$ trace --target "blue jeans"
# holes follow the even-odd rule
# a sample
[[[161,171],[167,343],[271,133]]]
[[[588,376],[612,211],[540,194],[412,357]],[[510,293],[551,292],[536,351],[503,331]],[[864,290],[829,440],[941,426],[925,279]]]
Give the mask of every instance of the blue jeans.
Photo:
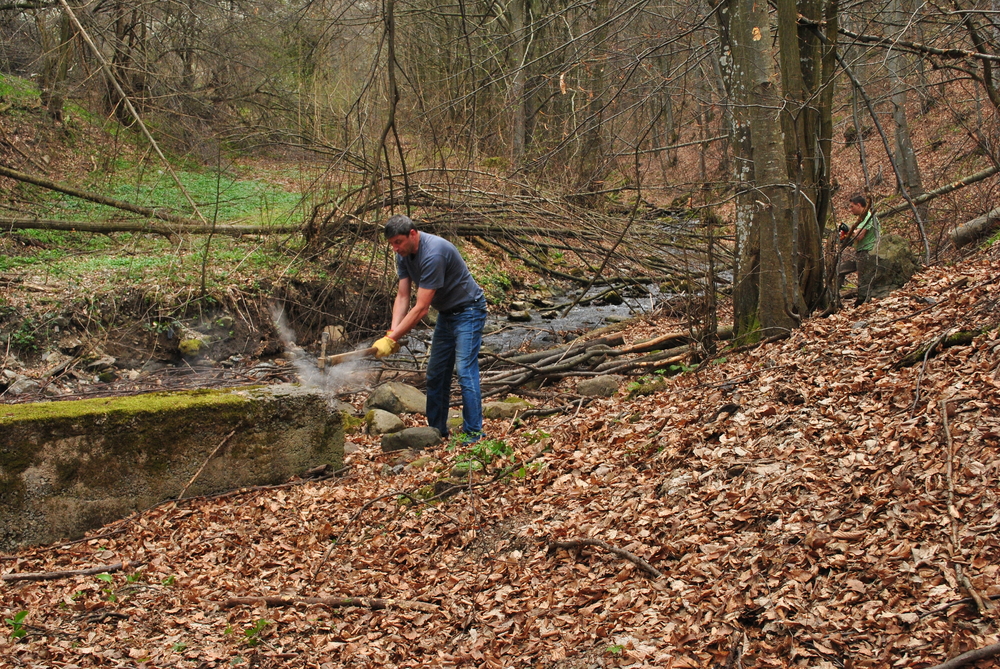
[[[453,370],[456,370],[462,394],[463,432],[470,434],[481,433],[483,428],[482,403],[478,357],[482,341],[482,334],[487,314],[485,296],[456,314],[439,314],[433,336],[427,370],[427,425],[438,429],[443,437],[447,438],[449,431],[447,423]]]

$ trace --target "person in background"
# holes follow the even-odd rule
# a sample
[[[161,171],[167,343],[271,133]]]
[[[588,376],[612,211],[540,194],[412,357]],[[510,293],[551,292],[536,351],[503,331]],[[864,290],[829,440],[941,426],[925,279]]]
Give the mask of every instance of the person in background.
[[[384,228],[385,238],[396,255],[398,286],[392,310],[392,326],[385,336],[374,343],[379,358],[394,354],[399,348],[398,341],[422,320],[432,305],[438,312],[426,374],[428,425],[437,429],[445,439],[449,437],[448,415],[452,377],[456,368],[462,396],[463,432],[467,442],[477,441],[483,437],[482,400],[478,359],[487,312],[485,294],[473,277],[456,247],[445,239],[417,229],[412,220],[404,215],[395,215],[388,220]],[[411,307],[411,292],[416,288],[415,303]]]
[[[858,280],[858,290],[855,306],[859,306],[868,300],[877,269],[877,253],[876,248],[880,235],[880,228],[878,220],[865,197],[859,193],[850,198],[848,206],[849,211],[857,218],[855,222],[851,227],[841,226],[840,235],[842,241],[845,245],[853,242],[855,252]]]

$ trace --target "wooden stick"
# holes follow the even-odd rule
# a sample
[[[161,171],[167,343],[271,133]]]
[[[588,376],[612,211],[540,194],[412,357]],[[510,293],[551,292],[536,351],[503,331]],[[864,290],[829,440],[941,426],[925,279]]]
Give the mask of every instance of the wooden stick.
[[[631,562],[654,578],[660,578],[664,575],[641,558],[625,550],[610,545],[602,540],[594,539],[580,539],[560,542],[549,542],[550,549],[560,549],[581,548],[585,546],[598,546]]]
[[[331,355],[319,359],[324,366],[332,366],[359,359],[368,358],[374,356],[377,350],[374,346],[369,348],[362,349],[341,354]]]
[[[203,463],[199,469],[183,488],[181,492],[177,497],[178,500],[183,498],[184,495],[192,484],[201,474],[207,465],[227,441],[235,434],[236,430],[234,429],[222,439],[205,461]]]
[[[944,663],[929,669],[956,669],[963,666],[980,660],[994,657],[1000,654],[1000,643],[996,643],[982,648],[967,652],[952,659]]]
[[[681,339],[688,339],[689,335],[684,332],[676,332],[666,334],[644,342],[639,342],[619,350],[619,354],[644,353],[656,350],[660,350],[665,343]]]
[[[368,608],[374,610],[379,610],[389,608],[398,608],[421,611],[429,613],[436,613],[440,609],[435,605],[418,601],[386,598],[348,597],[289,597],[272,596],[268,597],[237,597],[228,599],[221,604],[222,608],[226,609],[242,605],[250,605],[263,604],[269,607],[278,607],[291,606],[297,604],[317,604],[333,608],[352,607]]]
[[[120,562],[107,565],[99,565],[94,567],[83,569],[46,572],[18,573],[4,574],[0,579],[6,582],[56,580],[76,576],[118,572],[127,566],[133,568],[146,563],[142,562],[135,562],[125,563]]]

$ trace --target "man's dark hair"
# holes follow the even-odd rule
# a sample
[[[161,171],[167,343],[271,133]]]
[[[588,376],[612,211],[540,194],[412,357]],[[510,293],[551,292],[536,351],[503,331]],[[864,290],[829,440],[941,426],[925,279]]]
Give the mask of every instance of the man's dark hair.
[[[863,207],[868,208],[868,202],[865,196],[861,194],[855,194],[850,198],[849,202],[852,203],[859,204]]]
[[[387,222],[384,227],[384,234],[386,239],[401,235],[408,235],[412,230],[416,230],[416,227],[411,219],[407,216],[401,214],[392,216]]]

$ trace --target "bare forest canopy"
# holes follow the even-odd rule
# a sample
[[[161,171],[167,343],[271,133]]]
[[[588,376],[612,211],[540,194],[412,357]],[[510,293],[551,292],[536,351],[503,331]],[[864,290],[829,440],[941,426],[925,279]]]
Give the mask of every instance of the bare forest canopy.
[[[11,129],[17,105],[0,102],[2,183],[26,182],[119,209],[105,220],[62,222],[10,197],[1,221],[8,229],[38,227],[158,233],[302,234],[306,250],[350,268],[360,240],[376,238],[379,224],[391,212],[407,212],[436,230],[481,239],[535,269],[584,284],[615,278],[659,280],[680,274],[701,280],[698,290],[714,296],[719,283],[731,284],[736,332],[771,336],[794,329],[810,312],[836,308],[834,229],[850,194],[864,192],[882,213],[885,228],[906,236],[927,263],[948,251],[947,231],[996,207],[1000,96],[992,70],[1000,63],[1000,29],[992,2],[956,2],[946,6],[901,0],[836,4],[814,0],[582,3],[541,0],[464,3],[228,0],[195,2],[27,0],[0,4],[0,72],[32,79],[51,126],[68,128],[71,103],[132,129],[142,158],[171,174],[187,204],[180,208],[134,206],[85,187],[72,169],[58,174],[31,154]],[[215,220],[188,194],[170,166],[178,155],[210,166],[233,152],[321,166],[302,189],[299,220],[272,228]],[[579,276],[550,266],[549,252],[574,255],[585,272]],[[719,268],[733,269],[732,281],[718,281]]]

